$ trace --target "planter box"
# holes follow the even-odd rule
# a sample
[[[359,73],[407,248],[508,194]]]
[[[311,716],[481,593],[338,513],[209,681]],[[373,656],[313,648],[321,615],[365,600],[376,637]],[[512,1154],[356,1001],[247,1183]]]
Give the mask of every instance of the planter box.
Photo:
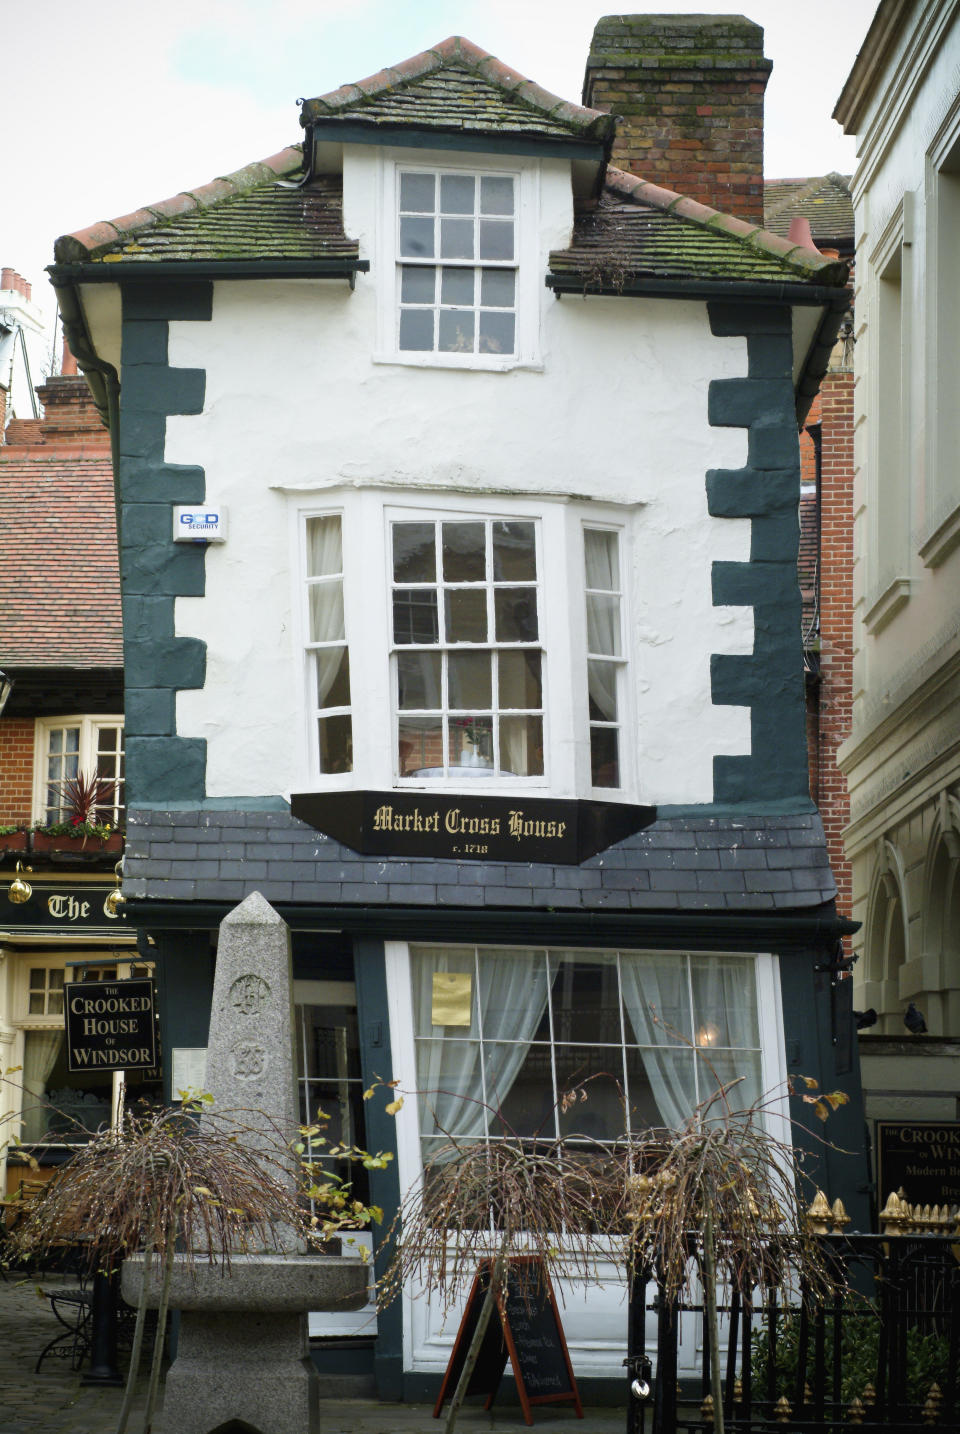
[[[14,856],[19,856],[27,852],[29,848],[28,841],[28,833],[24,830],[0,836],[0,859],[7,855]]]
[[[122,854],[124,842],[123,833],[114,832],[104,841],[95,836],[76,836],[60,835],[56,836],[34,831],[32,835],[32,851],[37,854],[46,853],[55,853],[79,856],[105,856],[111,854]]]

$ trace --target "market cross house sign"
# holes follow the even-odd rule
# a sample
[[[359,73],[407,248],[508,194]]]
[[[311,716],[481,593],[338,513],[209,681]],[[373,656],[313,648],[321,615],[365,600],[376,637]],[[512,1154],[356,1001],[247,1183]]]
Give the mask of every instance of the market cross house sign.
[[[607,802],[416,792],[364,792],[294,794],[291,798],[291,814],[363,855],[420,857],[575,865],[651,824],[657,815],[654,807]]]
[[[136,978],[120,981],[68,983],[64,986],[67,1059],[68,1070],[75,1073],[96,1070],[151,1070],[158,1065],[155,1019],[154,987],[152,980]]]

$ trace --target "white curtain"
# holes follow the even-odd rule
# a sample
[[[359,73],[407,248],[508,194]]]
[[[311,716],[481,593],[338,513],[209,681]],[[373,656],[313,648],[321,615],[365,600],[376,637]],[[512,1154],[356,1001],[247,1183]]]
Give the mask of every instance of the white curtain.
[[[40,1139],[46,1131],[48,1111],[45,1101],[47,1082],[59,1055],[64,1039],[64,1031],[55,1029],[25,1032],[22,1081],[23,1089],[23,1120],[22,1140],[33,1141]]]
[[[309,585],[309,638],[311,642],[335,642],[345,636],[343,602],[341,521],[338,514],[310,519],[307,523],[307,571],[309,576],[329,579]],[[342,662],[345,650],[342,645],[315,651],[317,678],[317,705],[322,708]]]
[[[587,644],[589,654],[614,657],[620,654],[619,567],[617,534],[611,532],[587,529],[584,533],[584,545],[587,588],[601,590],[587,593]],[[588,686],[590,702],[601,720],[615,721],[617,714],[616,697],[617,663],[591,660],[588,664]]]
[[[494,1109],[505,1100],[520,1070],[546,1006],[548,988],[544,954],[521,950],[481,952],[475,969],[473,951],[456,950],[449,952],[430,950],[411,953],[416,1035],[437,1038],[417,1040],[417,1074],[422,1134],[444,1134],[462,1143],[481,1138],[487,1131],[487,1112],[483,1101]],[[458,972],[471,975],[471,1026],[437,1027],[432,1025],[433,973]],[[481,1027],[485,1046],[481,1058]]]
[[[670,1127],[678,1127],[698,1103],[693,1051],[677,1037],[691,1038],[687,959],[683,954],[655,956],[625,954],[621,955],[621,983],[625,1008],[637,1044],[642,1047],[641,1057],[663,1124]]]
[[[732,956],[692,956],[690,960],[695,1036],[701,1058],[698,1062],[699,1098],[704,1099],[717,1084],[739,1081],[727,1096],[732,1109],[746,1109],[761,1096],[761,1075],[755,965],[753,958]]]

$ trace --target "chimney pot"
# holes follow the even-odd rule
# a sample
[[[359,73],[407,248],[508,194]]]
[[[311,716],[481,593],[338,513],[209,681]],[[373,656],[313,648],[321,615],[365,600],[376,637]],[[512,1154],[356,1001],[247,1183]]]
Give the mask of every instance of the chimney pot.
[[[0,289],[7,291],[13,291],[16,289],[15,280],[15,271],[9,267],[3,267],[0,271]]]
[[[77,361],[70,348],[66,338],[64,338],[62,351],[61,374],[64,377],[77,375],[78,371]]]
[[[790,223],[788,233],[788,239],[792,242],[812,250],[816,250],[816,245],[813,238],[809,220],[804,216],[795,216]]]

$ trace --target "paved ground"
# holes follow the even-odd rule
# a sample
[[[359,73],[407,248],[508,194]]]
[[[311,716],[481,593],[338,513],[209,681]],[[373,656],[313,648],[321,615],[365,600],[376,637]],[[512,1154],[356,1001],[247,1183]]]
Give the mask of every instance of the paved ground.
[[[48,1275],[25,1281],[12,1275],[0,1285],[0,1434],[115,1434],[122,1398],[122,1389],[81,1387],[82,1374],[71,1371],[68,1360],[48,1357],[37,1375],[33,1372],[39,1353],[60,1329],[47,1301],[37,1296],[37,1285],[50,1289],[64,1284],[63,1277]],[[444,1422],[433,1420],[430,1406],[386,1404],[371,1400],[322,1399],[321,1404],[321,1434],[441,1434]],[[582,1421],[577,1420],[569,1408],[535,1410],[534,1434],[619,1434],[625,1428],[624,1410],[610,1409],[587,1410]],[[526,1434],[520,1409],[507,1406],[488,1414],[474,1404],[463,1410],[456,1424],[461,1434]],[[143,1375],[126,1434],[144,1434],[142,1423],[145,1379]]]

